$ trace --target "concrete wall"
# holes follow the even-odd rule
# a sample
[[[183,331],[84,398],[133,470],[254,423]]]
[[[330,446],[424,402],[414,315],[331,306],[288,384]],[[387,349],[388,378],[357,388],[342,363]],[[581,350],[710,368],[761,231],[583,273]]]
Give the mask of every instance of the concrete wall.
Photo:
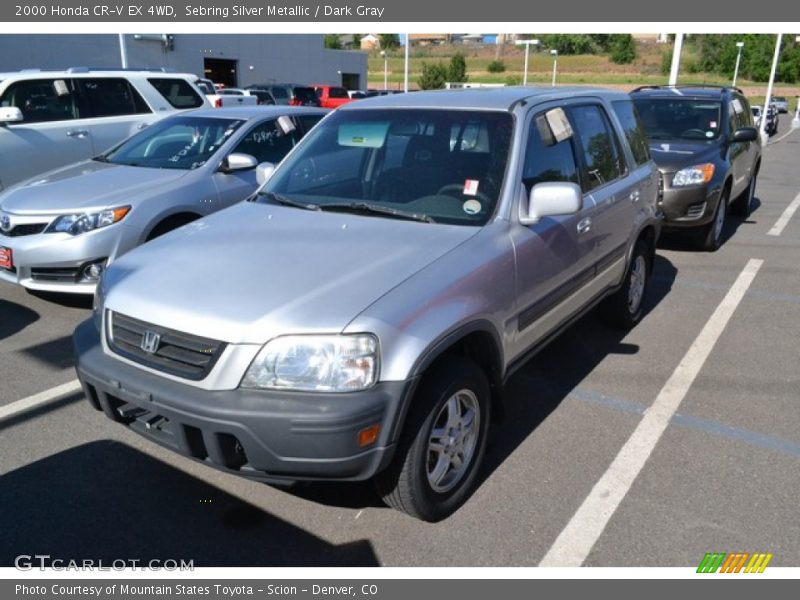
[[[340,72],[360,74],[361,88],[367,88],[367,54],[362,52],[328,50],[324,48],[323,35],[311,34],[265,34],[261,35],[201,34],[174,34],[174,51],[165,50],[161,42],[137,40],[131,35],[125,35],[129,67],[167,67],[203,76],[203,58],[238,59],[238,85],[243,86],[253,83],[284,82],[341,84]],[[18,35],[14,34],[0,34],[0,71],[15,71],[26,68],[59,69],[72,66],[109,67],[121,67],[118,36],[111,34]]]

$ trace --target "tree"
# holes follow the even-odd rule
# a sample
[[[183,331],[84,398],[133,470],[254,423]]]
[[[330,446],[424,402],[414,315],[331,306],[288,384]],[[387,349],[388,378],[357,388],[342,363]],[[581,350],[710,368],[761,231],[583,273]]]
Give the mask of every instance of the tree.
[[[385,50],[389,50],[397,48],[400,46],[399,38],[397,34],[379,34],[380,44],[381,49]]]
[[[448,79],[449,70],[444,64],[440,63],[430,64],[423,62],[421,75],[417,81],[419,86],[423,90],[440,89],[444,87],[445,83]]]
[[[340,50],[342,47],[340,38],[338,34],[326,34],[324,37],[324,47],[328,49]]]
[[[630,64],[636,57],[636,51],[634,39],[630,34],[616,34],[611,36],[610,51],[610,60],[617,64]]]
[[[457,52],[451,59],[447,75],[448,81],[453,82],[464,82],[468,81],[466,60],[463,54]]]
[[[547,49],[556,49],[560,55],[590,54],[595,52],[595,47],[590,36],[583,34],[548,34],[540,36],[543,47]]]

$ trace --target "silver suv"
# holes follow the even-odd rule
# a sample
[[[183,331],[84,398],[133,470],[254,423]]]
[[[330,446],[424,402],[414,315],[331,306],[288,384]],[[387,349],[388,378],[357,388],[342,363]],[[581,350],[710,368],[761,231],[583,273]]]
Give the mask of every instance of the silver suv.
[[[260,480],[374,480],[387,504],[431,522],[451,514],[471,493],[485,450],[489,423],[501,410],[503,381],[536,351],[599,302],[614,321],[628,328],[639,321],[660,225],[657,212],[658,176],[629,96],[599,89],[507,88],[393,95],[359,101],[331,113],[278,165],[253,202],[240,203],[131,251],[109,267],[97,289],[94,316],[75,330],[77,371],[89,402],[108,417],[184,455],[239,475]]]
[[[0,190],[44,172],[95,156],[159,119],[181,110],[212,106],[194,84],[196,75],[171,73],[160,70],[135,71],[119,70],[98,71],[85,68],[72,68],[62,71],[27,70],[11,73],[0,73],[0,157]]]

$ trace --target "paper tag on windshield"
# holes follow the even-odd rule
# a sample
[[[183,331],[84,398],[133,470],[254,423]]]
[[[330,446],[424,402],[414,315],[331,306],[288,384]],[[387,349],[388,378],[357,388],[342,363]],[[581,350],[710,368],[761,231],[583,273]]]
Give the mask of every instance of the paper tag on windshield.
[[[477,180],[467,179],[464,184],[463,193],[464,195],[468,195],[472,196],[477,195],[478,191],[479,181]]]

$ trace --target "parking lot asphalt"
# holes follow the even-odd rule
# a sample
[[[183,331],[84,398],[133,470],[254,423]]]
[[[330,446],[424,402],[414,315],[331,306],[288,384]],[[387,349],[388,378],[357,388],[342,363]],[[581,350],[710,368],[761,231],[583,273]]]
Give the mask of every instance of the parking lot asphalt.
[[[658,252],[646,318],[626,336],[608,328],[590,313],[520,370],[509,382],[507,421],[494,427],[479,486],[472,498],[452,517],[438,524],[421,523],[381,505],[368,484],[299,484],[289,489],[272,487],[223,474],[157,447],[92,410],[80,393],[69,394],[0,420],[0,566],[11,566],[17,554],[45,554],[65,558],[124,559],[192,558],[197,566],[536,566],[558,549],[578,564],[593,566],[696,566],[707,552],[772,552],[772,566],[800,566],[800,303],[800,213],[789,219],[776,236],[776,225],[800,192],[800,132],[789,133],[790,116],[782,116],[782,131],[766,149],[751,217],[728,220],[725,243],[717,253],[700,253],[679,236],[665,236]],[[89,301],[35,297],[7,284],[0,284],[0,408],[74,380],[70,335],[75,325],[89,315]],[[675,397],[675,380],[685,384],[661,434],[647,438],[646,421],[668,396]],[[730,303],[732,286],[753,263],[759,267],[735,304]],[[617,469],[630,464],[627,448],[641,464],[623,484]],[[596,506],[606,507],[602,523],[580,520]],[[717,331],[713,328],[725,306],[732,311]],[[637,444],[641,431],[653,446]]]

